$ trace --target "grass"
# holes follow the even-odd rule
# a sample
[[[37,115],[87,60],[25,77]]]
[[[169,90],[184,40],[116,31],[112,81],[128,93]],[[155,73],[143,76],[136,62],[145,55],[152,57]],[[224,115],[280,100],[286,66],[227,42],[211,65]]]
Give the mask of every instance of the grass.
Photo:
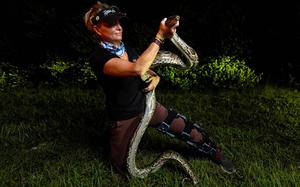
[[[144,179],[120,176],[111,166],[108,156],[108,125],[106,121],[104,109],[104,96],[101,90],[59,89],[23,89],[0,93],[0,186],[128,186],[181,186],[182,179],[187,176],[179,165],[175,162],[170,162],[157,172]],[[298,91],[271,87],[245,91],[225,91],[189,92],[157,91],[157,99],[166,106],[175,109],[193,121],[202,124],[215,140],[220,143],[225,152],[234,162],[238,169],[238,173],[233,175],[226,174],[215,164],[199,156],[182,142],[158,133],[155,129],[148,129],[140,145],[137,157],[138,166],[146,165],[152,161],[164,150],[171,149],[179,152],[187,159],[200,181],[199,186],[274,186],[291,187],[300,186],[300,95]],[[192,186],[187,181],[183,186]]]

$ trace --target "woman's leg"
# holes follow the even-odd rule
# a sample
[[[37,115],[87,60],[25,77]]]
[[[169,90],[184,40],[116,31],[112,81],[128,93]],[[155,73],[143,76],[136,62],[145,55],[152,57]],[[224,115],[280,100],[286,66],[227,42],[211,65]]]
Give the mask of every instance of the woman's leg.
[[[157,128],[162,122],[164,122],[167,117],[169,113],[169,112],[164,106],[157,102],[157,104],[156,109],[150,122],[150,126]],[[170,127],[170,131],[176,135],[180,135],[184,129],[186,125],[184,119],[180,118],[175,118],[172,122]],[[194,142],[202,142],[202,140],[203,138],[201,133],[196,130],[198,129],[192,129],[190,133],[191,139]]]
[[[205,131],[202,127],[196,124],[191,124],[187,121],[185,117],[181,115],[174,111],[168,110],[163,106],[158,103],[156,109],[150,122],[150,126],[151,126],[163,133],[173,137],[176,137],[184,141],[206,156],[216,163],[221,165],[223,170],[229,173],[235,172],[234,166],[230,160],[225,157],[221,149],[217,146],[215,142],[213,142]]]
[[[177,115],[173,112],[171,112],[159,103],[158,102],[155,111],[149,125],[159,130],[160,131],[172,136],[177,137],[185,141],[190,145],[191,145],[202,153],[203,153],[202,149],[207,152],[207,156],[218,163],[222,159],[226,159],[224,163],[220,163],[227,172],[234,169],[232,163],[223,156],[221,149],[217,148],[215,144],[211,142],[209,138],[201,129],[196,126],[188,124],[186,120],[180,115],[176,113]],[[127,120],[117,121],[112,123],[110,144],[111,146],[111,158],[112,162],[115,167],[119,172],[124,174],[126,170],[126,160],[128,152],[128,148],[132,137],[142,117],[142,114]],[[161,127],[168,123],[169,123],[168,129],[161,130]]]
[[[128,148],[132,137],[141,119],[141,115],[137,116],[127,120],[117,121],[112,122],[111,133],[110,141],[111,153],[111,160],[114,167],[123,175],[126,170],[126,160],[128,152]]]

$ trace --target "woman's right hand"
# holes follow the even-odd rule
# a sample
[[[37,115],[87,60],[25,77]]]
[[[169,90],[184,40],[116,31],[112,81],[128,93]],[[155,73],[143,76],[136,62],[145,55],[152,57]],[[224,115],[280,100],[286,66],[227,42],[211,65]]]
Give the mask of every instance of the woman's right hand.
[[[174,25],[170,27],[166,24],[167,18],[164,18],[161,22],[159,28],[159,30],[156,36],[157,37],[162,40],[166,39],[167,38],[172,38],[174,34],[175,32],[176,34],[176,29],[179,25],[179,21],[178,19]]]

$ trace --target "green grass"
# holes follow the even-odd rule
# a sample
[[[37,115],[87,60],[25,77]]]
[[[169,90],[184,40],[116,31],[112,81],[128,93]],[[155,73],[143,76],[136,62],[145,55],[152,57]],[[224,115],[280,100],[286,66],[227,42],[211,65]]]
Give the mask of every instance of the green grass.
[[[179,165],[173,161],[168,163],[160,170],[144,179],[120,176],[111,166],[108,156],[108,125],[106,121],[104,109],[104,96],[101,90],[59,89],[24,89],[0,93],[0,186],[123,186],[171,186],[181,186],[182,179],[187,176]],[[182,154],[190,164],[200,181],[199,186],[268,186],[292,187],[300,185],[300,93],[296,91],[271,87],[245,91],[214,91],[200,92],[157,91],[157,99],[166,106],[175,109],[185,115],[194,122],[202,123],[211,136],[221,145],[225,152],[234,162],[238,169],[237,174],[231,175],[226,174],[215,164],[199,156],[183,143],[177,140],[158,133],[155,129],[148,129],[141,143],[137,158],[138,166],[144,166],[151,162],[164,150],[172,149]],[[188,182],[183,186],[192,186]]]

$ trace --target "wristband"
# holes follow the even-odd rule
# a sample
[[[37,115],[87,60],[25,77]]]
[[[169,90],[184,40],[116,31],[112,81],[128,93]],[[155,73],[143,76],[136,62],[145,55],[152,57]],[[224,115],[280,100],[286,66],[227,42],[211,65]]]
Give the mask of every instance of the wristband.
[[[159,46],[160,48],[163,43],[162,41],[157,38],[154,38],[152,42],[153,42]]]
[[[157,39],[162,43],[164,43],[164,38],[159,34],[158,34],[154,37]]]

